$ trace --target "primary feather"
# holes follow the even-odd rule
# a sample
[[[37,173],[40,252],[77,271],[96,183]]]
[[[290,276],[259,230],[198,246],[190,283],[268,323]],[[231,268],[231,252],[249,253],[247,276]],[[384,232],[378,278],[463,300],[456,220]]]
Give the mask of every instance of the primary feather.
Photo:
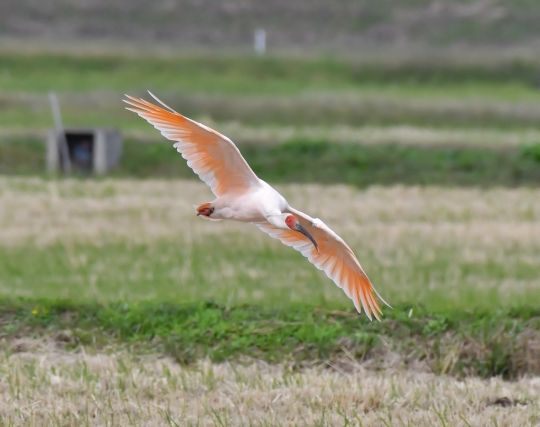
[[[206,126],[186,117],[164,105],[168,110],[144,100],[127,95],[125,102],[129,105],[127,109],[134,112],[158,129],[165,138],[177,142],[173,145],[187,162],[188,166],[208,185],[216,196],[220,196],[226,193],[238,193],[248,190],[250,186],[258,185],[259,181],[257,177],[240,153],[238,149],[230,139]]]

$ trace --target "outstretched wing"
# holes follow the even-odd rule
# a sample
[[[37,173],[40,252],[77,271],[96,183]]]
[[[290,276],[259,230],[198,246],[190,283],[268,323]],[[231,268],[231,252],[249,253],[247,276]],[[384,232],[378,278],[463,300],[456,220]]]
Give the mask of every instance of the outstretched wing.
[[[130,105],[127,109],[134,112],[158,129],[165,138],[177,142],[173,145],[187,162],[188,166],[209,186],[214,194],[218,197],[225,194],[243,193],[252,187],[260,185],[260,181],[243,157],[238,149],[230,139],[208,127],[186,117],[171,109],[150,93],[163,107],[154,104],[145,100],[127,95],[124,102]]]
[[[278,228],[269,223],[256,223],[261,230],[285,244],[292,247],[306,257],[311,263],[324,272],[338,287],[342,288],[349,298],[351,298],[358,312],[364,311],[368,318],[372,320],[372,315],[379,320],[382,314],[377,299],[388,305],[375,289],[351,249],[341,238],[319,219],[315,219],[304,213],[289,207],[288,211],[296,216],[301,224],[314,238],[318,245],[318,251],[308,239],[301,233],[291,230],[286,230]]]

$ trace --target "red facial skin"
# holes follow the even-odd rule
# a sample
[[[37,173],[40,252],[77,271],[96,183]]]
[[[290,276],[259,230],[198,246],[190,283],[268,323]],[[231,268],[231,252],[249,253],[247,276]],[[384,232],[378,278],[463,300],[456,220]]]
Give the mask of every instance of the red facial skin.
[[[210,217],[210,216],[214,211],[214,207],[210,204],[212,203],[203,203],[197,207],[197,216],[203,216]]]
[[[198,213],[198,215],[208,216],[208,217],[212,214],[214,209],[212,208],[203,208],[205,209],[201,209]]]
[[[297,220],[295,216],[294,215],[290,215],[286,218],[285,222],[288,227],[294,231],[297,223]]]

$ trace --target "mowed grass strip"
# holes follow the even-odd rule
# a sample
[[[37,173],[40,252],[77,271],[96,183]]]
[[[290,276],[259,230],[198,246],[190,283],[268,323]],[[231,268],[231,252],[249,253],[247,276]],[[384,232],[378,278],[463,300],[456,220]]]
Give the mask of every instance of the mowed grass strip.
[[[136,116],[126,111],[121,100],[126,92],[131,95],[147,97],[147,89],[151,89],[162,99],[178,111],[200,121],[234,121],[253,126],[279,125],[284,126],[333,126],[337,125],[360,126],[383,126],[410,125],[445,129],[460,128],[466,129],[493,128],[520,132],[524,128],[538,129],[540,114],[540,99],[529,99],[525,96],[509,100],[492,100],[480,91],[476,93],[472,85],[470,96],[460,96],[451,91],[430,97],[421,97],[421,90],[430,91],[419,84],[419,94],[414,90],[404,93],[394,93],[383,86],[367,91],[344,90],[334,89],[320,92],[312,91],[295,94],[271,95],[262,93],[253,95],[239,94],[215,94],[157,90],[148,82],[143,82],[134,89],[121,91],[103,91],[99,86],[91,93],[60,93],[59,97],[63,110],[64,123],[69,127],[106,126],[127,129],[147,129],[147,125]],[[3,113],[0,119],[0,126],[12,129],[28,129],[30,122],[33,129],[43,129],[51,126],[50,108],[46,94],[29,93],[11,94],[0,95]]]

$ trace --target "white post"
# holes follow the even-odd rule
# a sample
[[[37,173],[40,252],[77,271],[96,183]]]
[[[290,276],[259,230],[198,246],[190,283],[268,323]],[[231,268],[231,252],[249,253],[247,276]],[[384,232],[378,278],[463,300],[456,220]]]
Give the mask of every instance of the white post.
[[[64,162],[66,172],[69,173],[71,172],[71,161],[70,161],[68,145],[63,126],[58,98],[54,92],[49,92],[49,100],[51,107],[57,138],[59,138],[60,150],[62,154],[62,159]],[[59,163],[61,166],[62,164],[60,161]]]
[[[266,33],[265,29],[261,28],[257,28],[254,33],[254,50],[257,55],[261,56],[265,54],[266,52]]]
[[[108,167],[107,162],[107,157],[106,134],[103,129],[95,129],[93,136],[93,172],[98,175],[102,175],[106,173]]]

